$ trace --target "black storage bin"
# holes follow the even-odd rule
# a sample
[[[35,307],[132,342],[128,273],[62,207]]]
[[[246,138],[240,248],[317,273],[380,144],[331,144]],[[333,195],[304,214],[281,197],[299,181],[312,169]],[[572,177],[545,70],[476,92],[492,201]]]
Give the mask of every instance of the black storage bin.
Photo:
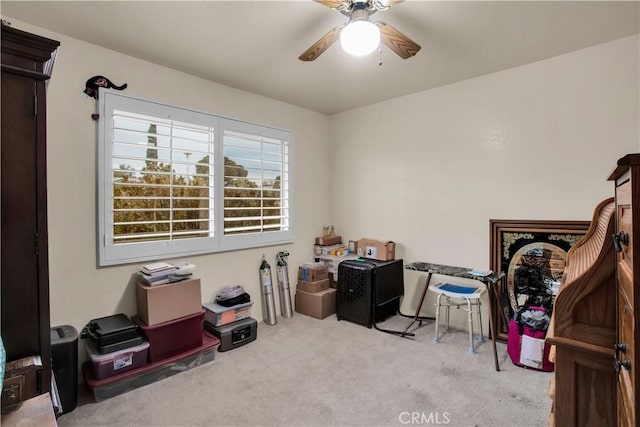
[[[91,339],[95,345],[99,354],[104,354],[111,353],[126,348],[137,346],[143,343],[144,339],[141,332],[136,324],[124,314],[118,314],[91,320],[82,331],[82,337]]]
[[[381,261],[360,258],[356,260],[348,260],[340,263],[338,269],[338,281],[336,301],[336,315],[338,320],[345,320],[363,325],[370,328],[385,319],[398,313],[400,299],[404,292],[403,271],[403,260]]]
[[[77,404],[78,362],[78,331],[72,326],[66,325],[51,328],[50,330],[52,357],[52,368],[61,402],[62,409],[61,414],[70,412],[76,408]]]

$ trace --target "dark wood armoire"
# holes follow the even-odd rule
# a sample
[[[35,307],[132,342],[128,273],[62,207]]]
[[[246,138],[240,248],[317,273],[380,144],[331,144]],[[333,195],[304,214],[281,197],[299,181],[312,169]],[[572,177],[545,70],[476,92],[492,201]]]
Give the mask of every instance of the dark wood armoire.
[[[7,362],[35,356],[41,357],[42,367],[26,371],[24,376],[7,371],[7,375],[17,375],[9,390],[3,389],[3,403],[13,403],[16,399],[23,400],[50,390],[51,374],[51,351],[48,268],[46,126],[46,85],[59,42],[28,33],[11,27],[3,22],[1,28],[1,146],[0,150],[1,166],[1,335],[6,350]],[[9,402],[5,401],[5,392],[13,393]]]

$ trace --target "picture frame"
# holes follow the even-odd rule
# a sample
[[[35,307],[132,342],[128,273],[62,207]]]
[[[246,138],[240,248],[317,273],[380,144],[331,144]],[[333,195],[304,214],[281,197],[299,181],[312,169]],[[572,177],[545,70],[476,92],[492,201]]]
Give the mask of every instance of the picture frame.
[[[502,319],[508,320],[513,318],[514,310],[523,303],[514,292],[515,273],[517,268],[523,265],[528,258],[535,258],[542,261],[545,283],[559,286],[566,261],[566,257],[568,250],[583,237],[589,229],[590,221],[548,220],[524,220],[490,219],[490,269],[496,272],[505,272],[505,277],[500,285],[496,286],[497,298],[500,304],[493,304],[493,309],[491,315],[496,327],[496,339],[506,342],[508,335],[508,326]],[[498,310],[502,310],[505,316],[501,316]]]

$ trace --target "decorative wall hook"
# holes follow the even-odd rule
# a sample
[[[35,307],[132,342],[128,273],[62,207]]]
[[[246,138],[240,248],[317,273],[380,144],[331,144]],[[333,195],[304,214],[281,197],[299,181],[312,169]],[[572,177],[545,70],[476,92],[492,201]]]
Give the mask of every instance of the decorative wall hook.
[[[97,100],[98,98],[98,88],[102,87],[110,89],[122,90],[128,88],[126,83],[120,86],[115,85],[107,78],[101,75],[97,75],[92,77],[86,81],[84,93],[93,98]],[[99,118],[99,114],[95,113],[90,116],[96,122]]]
[[[85,89],[83,92],[89,96],[98,99],[98,88],[102,87],[110,89],[122,90],[128,88],[126,83],[120,86],[116,85],[107,78],[103,76],[98,75],[93,77],[92,77],[86,81]]]

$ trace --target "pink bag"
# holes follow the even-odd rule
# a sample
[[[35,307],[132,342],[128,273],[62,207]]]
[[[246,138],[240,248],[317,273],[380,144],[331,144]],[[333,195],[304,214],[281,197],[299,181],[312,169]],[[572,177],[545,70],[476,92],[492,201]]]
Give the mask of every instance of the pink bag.
[[[549,372],[554,370],[554,364],[549,361],[549,356],[550,344],[545,342],[546,330],[539,330],[520,323],[520,319],[521,309],[509,323],[509,328],[507,346],[507,352],[515,365]],[[547,311],[542,307],[528,307],[527,310],[540,311]]]

